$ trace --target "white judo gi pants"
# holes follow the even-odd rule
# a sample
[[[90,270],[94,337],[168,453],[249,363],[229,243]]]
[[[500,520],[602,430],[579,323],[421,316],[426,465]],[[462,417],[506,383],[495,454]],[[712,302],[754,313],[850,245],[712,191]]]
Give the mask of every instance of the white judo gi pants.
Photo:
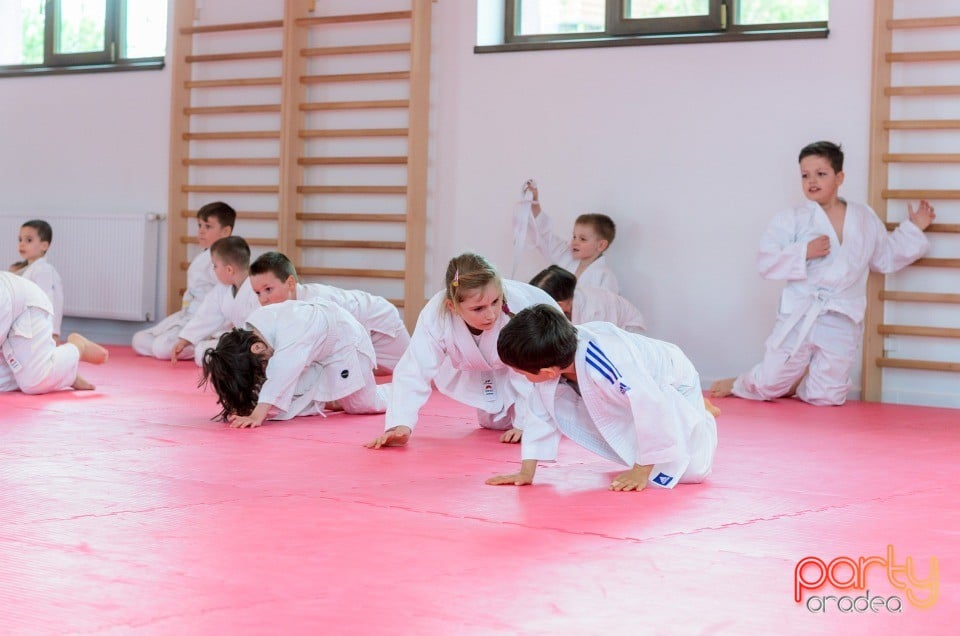
[[[169,361],[173,349],[179,339],[179,333],[188,320],[182,310],[172,314],[153,327],[136,332],[132,339],[132,349],[140,355]],[[186,346],[177,359],[184,360],[194,358],[194,346]]]
[[[359,355],[359,361],[363,367],[364,384],[362,388],[337,400],[345,413],[356,414],[369,414],[384,413],[390,398],[391,384],[376,385],[373,371],[373,364],[365,355]],[[311,367],[299,378],[293,401],[287,411],[277,412],[271,415],[270,419],[283,420],[298,416],[308,416],[324,414],[327,402],[312,399],[311,395],[315,389],[320,376],[318,367]]]
[[[818,316],[807,334],[803,335],[799,325],[795,326],[778,345],[773,335],[767,340],[764,359],[749,371],[736,378],[732,394],[742,398],[758,400],[771,400],[786,395],[794,384],[803,377],[796,391],[797,398],[814,405],[840,405],[844,403],[851,385],[850,374],[862,336],[863,325],[840,313],[826,312]],[[778,319],[778,326],[789,317],[781,315]],[[775,326],[774,335],[779,331]]]
[[[406,330],[401,330],[396,337],[377,332],[370,332],[371,339],[377,360],[377,369],[392,373],[400,358],[408,348],[410,341],[410,336]]]
[[[27,394],[41,394],[70,388],[76,380],[80,355],[78,349],[72,344],[57,345],[53,338],[52,316],[41,308],[29,307],[14,320],[9,333],[0,335],[4,340],[1,345],[4,360],[0,367],[0,391],[6,392],[19,390]]]

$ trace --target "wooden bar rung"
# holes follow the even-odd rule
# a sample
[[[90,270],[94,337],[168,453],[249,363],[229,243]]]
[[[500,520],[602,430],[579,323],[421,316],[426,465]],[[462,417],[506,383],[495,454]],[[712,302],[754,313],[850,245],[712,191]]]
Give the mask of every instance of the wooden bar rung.
[[[278,215],[277,212],[263,211],[237,211],[237,220],[276,220]],[[197,214],[197,210],[181,210],[180,213],[182,218],[196,218]]]
[[[878,333],[885,335],[897,335],[927,337],[952,338],[960,338],[960,329],[956,328],[902,325],[884,324],[878,325]]]
[[[930,257],[919,259],[912,264],[913,266],[928,267],[951,268],[960,268],[960,258],[937,258]]]
[[[305,276],[348,277],[368,278],[403,279],[405,276],[405,271],[370,269],[330,268],[308,267],[297,267],[298,274]]]
[[[389,71],[383,72],[312,75],[302,76],[300,80],[302,84],[311,85],[325,83],[356,82],[371,81],[387,81],[408,80],[410,76],[409,71]]]
[[[885,301],[908,302],[937,303],[956,304],[960,304],[960,294],[948,293],[922,292],[917,292],[886,290],[881,290],[880,295],[880,299]]]
[[[925,231],[929,233],[960,233],[960,224],[948,224],[932,223]],[[898,223],[889,222],[885,224],[889,231],[895,230],[900,225]]]
[[[247,236],[243,236],[244,240],[251,246],[257,246],[276,247],[278,243],[276,238],[252,238]],[[197,238],[193,236],[185,237],[181,236],[179,241],[183,244],[197,244],[198,242]]]
[[[305,26],[307,27],[328,24],[333,24],[357,22],[385,21],[410,19],[412,16],[412,11],[396,11],[394,12],[364,13],[358,14],[348,14],[302,18],[298,18],[295,22],[297,26]]]
[[[361,101],[308,102],[300,105],[300,110],[306,112],[316,111],[345,110],[384,109],[404,109],[409,108],[409,100],[365,100]]]
[[[406,246],[405,242],[401,241],[383,241],[361,240],[344,240],[322,239],[298,239],[295,244],[300,247],[315,248],[340,248],[373,249],[404,250]]]
[[[960,153],[888,153],[881,156],[882,160],[887,163],[960,163]]]
[[[929,361],[880,357],[876,359],[876,364],[881,367],[920,370],[956,372],[960,372],[960,363],[936,361]]]
[[[183,109],[184,114],[189,115],[208,115],[231,114],[270,113],[279,113],[281,109],[279,104],[262,104],[260,105],[240,105],[205,107],[188,107]]]
[[[349,186],[339,185],[337,186],[297,186],[297,192],[303,194],[406,194],[407,186],[375,186],[367,185],[363,186],[357,185]]]
[[[409,43],[389,43],[387,44],[359,45],[347,46],[319,47],[306,48],[301,50],[301,55],[305,57],[310,57],[332,55],[347,55],[398,52],[409,52],[411,47]]]
[[[884,129],[891,130],[947,130],[960,129],[960,119],[930,119],[928,120],[890,120],[884,121],[883,125]]]
[[[184,87],[189,89],[204,88],[235,87],[264,86],[281,86],[281,77],[263,77],[261,78],[233,78],[214,80],[193,80],[184,82]]]
[[[886,58],[887,62],[896,63],[930,62],[951,61],[960,61],[960,51],[917,51],[913,52],[899,52],[887,53]]]
[[[298,220],[307,222],[311,221],[332,222],[395,222],[406,223],[406,215],[402,214],[372,213],[307,213],[301,212],[296,215]]]
[[[903,86],[889,87],[884,90],[885,95],[892,97],[901,96],[947,96],[960,95],[960,86],[952,85],[944,85],[942,86]]]
[[[278,59],[282,57],[282,50],[265,50],[263,51],[253,51],[217,54],[195,55],[190,55],[185,58],[187,63],[199,63],[229,61],[239,61],[263,59]]]
[[[368,137],[406,137],[408,134],[408,128],[372,128],[368,129],[335,129],[319,130],[313,129],[301,130],[299,134],[301,138],[305,139],[318,138],[345,138]]]
[[[195,133],[184,133],[182,137],[185,140],[241,140],[264,139],[279,139],[280,135],[280,131],[237,131],[233,132]]]
[[[298,165],[305,166],[332,165],[401,165],[407,163],[407,156],[356,156],[354,157],[300,157],[298,160]]]
[[[949,17],[913,18],[909,19],[895,19],[887,21],[887,28],[892,30],[903,29],[928,28],[943,28],[960,27],[960,16],[956,17],[951,16]]]
[[[186,185],[181,188],[181,192],[204,193],[251,193],[274,194],[279,192],[279,187],[274,185]]]
[[[960,190],[932,189],[904,190],[898,189],[886,189],[881,192],[882,199],[892,199],[901,200],[905,199],[950,200],[960,200]]]
[[[202,159],[192,158],[187,158],[182,160],[182,164],[186,166],[279,166],[279,158],[206,158]]]
[[[184,27],[180,29],[180,33],[185,35],[207,33],[234,31],[283,28],[283,20],[274,20],[272,21],[260,21],[198,26]]]

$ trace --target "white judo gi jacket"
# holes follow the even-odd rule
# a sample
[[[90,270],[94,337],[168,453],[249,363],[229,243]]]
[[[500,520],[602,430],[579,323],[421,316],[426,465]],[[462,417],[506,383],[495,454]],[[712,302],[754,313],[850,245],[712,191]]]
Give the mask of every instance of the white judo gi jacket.
[[[578,284],[575,289],[571,312],[571,322],[577,325],[589,322],[608,322],[628,331],[636,333],[645,330],[645,323],[642,313],[626,299],[619,295],[602,288],[585,286]]]
[[[506,310],[515,313],[529,306],[543,303],[560,310],[555,301],[541,289],[518,281],[502,280],[505,306],[496,326],[480,334],[478,343],[463,320],[446,309],[444,290],[435,294],[421,311],[409,345],[393,372],[392,389],[385,419],[385,430],[401,425],[415,429],[419,411],[430,397],[432,380],[440,392],[460,402],[491,414],[501,414],[515,402],[516,390],[510,376],[515,374],[500,361],[497,351],[497,341],[500,331],[509,319]]]
[[[515,260],[519,259],[519,246],[526,245],[535,247],[551,264],[555,264],[575,274],[580,263],[572,254],[569,239],[565,240],[552,232],[549,216],[543,211],[535,218],[532,213],[530,200],[525,200],[520,202],[514,221]],[[578,284],[606,289],[615,294],[619,293],[619,284],[616,276],[607,263],[605,256],[601,255],[586,268],[578,278]]]
[[[53,333],[59,335],[61,331],[64,299],[62,281],[60,275],[51,263],[45,257],[41,257],[19,272],[20,276],[35,283],[47,296],[51,300],[53,323]]]
[[[181,329],[179,336],[195,345],[234,327],[242,327],[251,313],[259,308],[260,303],[247,277],[234,295],[233,286],[218,283],[206,296],[197,311]]]
[[[866,284],[870,270],[886,273],[895,272],[911,263],[929,250],[929,241],[921,230],[907,219],[894,231],[889,233],[871,208],[859,203],[847,202],[842,245],[828,217],[817,203],[808,201],[800,207],[782,212],[775,217],[763,235],[756,266],[763,278],[789,281],[782,293],[779,308],[781,319],[771,337],[773,346],[778,346],[792,329],[799,325],[798,346],[802,343],[819,315],[831,311],[845,315],[858,325],[863,321],[866,305]],[[808,241],[825,234],[830,240],[830,254],[808,262],[806,255]]]
[[[675,345],[624,331],[608,323],[594,322],[578,326],[578,345],[575,361],[580,397],[564,379],[534,383],[529,394],[517,402],[518,419],[522,424],[521,452],[524,460],[555,461],[562,434],[599,455],[626,466],[654,465],[649,482],[658,486],[672,488],[678,481],[701,482],[710,472],[717,441],[716,421],[705,408],[698,373],[683,352]]]
[[[57,345],[53,338],[52,322],[53,308],[49,299],[42,289],[30,280],[6,271],[0,271],[0,348],[4,358],[0,365],[0,391],[11,391],[19,389],[25,393],[37,394],[69,388],[76,379],[80,351],[72,344]]]
[[[397,336],[406,329],[396,307],[385,298],[367,293],[361,290],[347,290],[323,284],[297,284],[296,293],[298,300],[310,300],[314,299],[330,301],[338,305],[344,309],[369,331],[383,334],[393,337]]]
[[[376,359],[368,331],[346,311],[334,303],[321,300],[290,301],[262,307],[251,313],[246,320],[246,328],[254,328],[274,351],[266,366],[266,380],[260,390],[258,402],[271,404],[279,410],[271,419],[286,420],[301,414],[313,404],[339,400],[362,389],[368,382],[375,383],[372,371]]]

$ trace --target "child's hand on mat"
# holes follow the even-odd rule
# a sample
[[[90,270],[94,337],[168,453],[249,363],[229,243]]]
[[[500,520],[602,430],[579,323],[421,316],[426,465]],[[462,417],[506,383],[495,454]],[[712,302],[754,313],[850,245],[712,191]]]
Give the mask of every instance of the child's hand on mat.
[[[638,491],[642,490],[646,487],[653,465],[635,465],[632,469],[618,475],[611,484],[609,489],[615,491]]]
[[[513,485],[518,486],[529,485],[533,483],[533,477],[521,472],[519,473],[504,475],[500,475],[487,479],[485,483],[488,485]]]
[[[500,438],[500,442],[505,443],[519,443],[522,438],[522,430],[517,428],[511,428],[503,433]]]
[[[250,416],[231,415],[229,418],[230,426],[233,428],[250,428],[262,426],[262,420],[259,420]]]
[[[174,346],[171,352],[171,362],[174,366],[178,363],[179,356],[184,349],[190,344],[187,340],[180,338]]]
[[[401,446],[406,444],[409,440],[412,431],[409,427],[401,425],[387,430],[380,436],[365,444],[366,448],[377,449],[387,446]]]

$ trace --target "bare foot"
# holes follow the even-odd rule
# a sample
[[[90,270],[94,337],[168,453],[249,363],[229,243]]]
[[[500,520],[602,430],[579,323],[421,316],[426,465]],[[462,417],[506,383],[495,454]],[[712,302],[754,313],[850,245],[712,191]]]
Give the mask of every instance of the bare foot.
[[[72,385],[72,388],[76,390],[94,390],[95,386],[80,376],[76,375],[75,381]]]
[[[712,404],[708,398],[704,398],[704,405],[707,411],[711,413],[714,417],[718,417],[721,413],[721,410],[713,404]]]
[[[733,387],[736,378],[726,378],[728,379],[719,380],[713,383],[710,388],[710,396],[715,398],[731,396]]]
[[[68,336],[67,341],[75,346],[80,351],[80,360],[94,364],[102,364],[106,362],[109,356],[109,352],[105,348],[77,333],[72,333]]]
[[[325,403],[325,410],[335,412],[339,412],[344,410],[344,408],[340,402],[336,400]]]

